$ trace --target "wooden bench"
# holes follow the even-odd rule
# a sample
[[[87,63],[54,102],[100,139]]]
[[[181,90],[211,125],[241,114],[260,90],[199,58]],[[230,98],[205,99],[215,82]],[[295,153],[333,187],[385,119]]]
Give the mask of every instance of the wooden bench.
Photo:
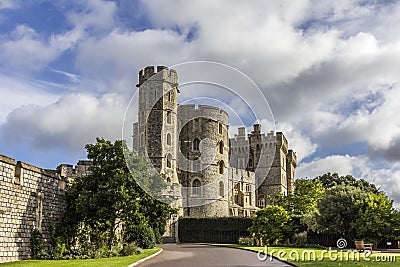
[[[356,248],[358,251],[362,251],[369,250],[372,252],[373,244],[365,244],[364,241],[355,241]]]

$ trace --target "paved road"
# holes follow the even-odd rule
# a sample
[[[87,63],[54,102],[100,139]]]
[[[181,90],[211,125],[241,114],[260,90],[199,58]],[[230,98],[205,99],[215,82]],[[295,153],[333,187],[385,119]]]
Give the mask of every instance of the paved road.
[[[165,244],[160,246],[165,250],[163,252],[155,257],[148,260],[143,263],[138,265],[138,267],[216,267],[241,267],[272,266],[291,266],[277,260],[269,261],[260,261],[257,257],[257,253],[243,250],[228,248],[194,244],[183,244],[179,245],[173,244]]]

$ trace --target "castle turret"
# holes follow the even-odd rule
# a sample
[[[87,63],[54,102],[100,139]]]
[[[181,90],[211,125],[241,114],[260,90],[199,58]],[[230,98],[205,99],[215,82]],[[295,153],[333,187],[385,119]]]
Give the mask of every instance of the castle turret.
[[[180,171],[179,178],[180,182],[188,189],[183,195],[183,205],[188,206],[185,210],[185,215],[193,217],[220,216],[229,216],[228,195],[228,171],[229,163],[228,114],[223,110],[212,106],[200,105],[196,108],[195,105],[182,105],[178,107],[179,122],[181,126],[179,137],[181,155],[183,160],[178,162]]]

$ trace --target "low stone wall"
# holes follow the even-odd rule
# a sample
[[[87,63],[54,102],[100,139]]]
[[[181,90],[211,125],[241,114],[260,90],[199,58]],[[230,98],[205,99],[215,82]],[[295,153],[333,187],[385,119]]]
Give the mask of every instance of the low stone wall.
[[[38,228],[42,233],[45,241],[50,239],[50,229],[61,222],[66,206],[65,191],[66,180],[54,171],[46,170],[21,162],[16,163],[14,159],[8,157],[0,154],[0,262],[5,262],[30,258],[30,241],[31,233],[34,228]]]

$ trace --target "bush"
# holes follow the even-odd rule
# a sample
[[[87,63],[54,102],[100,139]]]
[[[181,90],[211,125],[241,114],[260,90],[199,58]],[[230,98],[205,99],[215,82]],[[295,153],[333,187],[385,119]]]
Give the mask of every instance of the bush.
[[[48,255],[45,249],[45,247],[43,239],[41,232],[37,229],[34,229],[31,234],[30,243],[31,241],[31,254],[32,258],[37,259],[47,259],[48,257]]]
[[[129,233],[128,241],[129,243],[133,242],[138,246],[143,249],[154,248],[156,243],[156,240],[155,235],[152,228],[148,226],[144,225],[139,225],[132,227],[132,228]]]
[[[128,256],[142,254],[144,252],[143,249],[142,249],[135,244],[133,243],[132,243],[124,246],[122,250],[120,251],[120,255],[123,256]]]
[[[254,238],[250,237],[240,237],[238,241],[240,245],[253,246],[255,245]]]

